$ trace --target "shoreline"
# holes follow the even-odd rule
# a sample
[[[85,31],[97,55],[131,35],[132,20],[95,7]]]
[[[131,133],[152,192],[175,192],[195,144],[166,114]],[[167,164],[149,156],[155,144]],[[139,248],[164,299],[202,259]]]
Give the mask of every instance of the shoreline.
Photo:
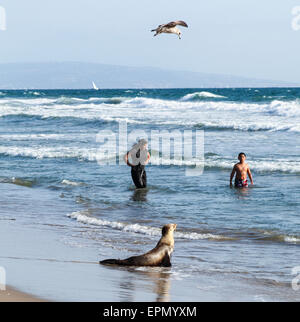
[[[67,202],[57,201],[57,206],[53,210],[49,207],[56,196],[55,192],[43,189],[33,189],[21,186],[3,183],[0,187],[1,194],[6,203],[1,204],[0,233],[1,237],[0,250],[0,265],[5,271],[5,283],[8,287],[6,292],[0,291],[0,302],[87,302],[188,302],[192,300],[199,302],[224,301],[299,301],[299,294],[292,290],[291,286],[280,282],[276,277],[262,271],[263,276],[257,276],[247,272],[238,267],[234,270],[230,267],[224,269],[215,259],[221,251],[230,251],[228,259],[239,257],[240,262],[253,254],[253,262],[264,258],[265,254],[282,252],[291,259],[296,248],[283,245],[278,249],[278,244],[266,243],[263,248],[260,243],[252,243],[241,253],[241,244],[233,241],[221,243],[217,241],[207,240],[196,242],[178,239],[171,268],[145,268],[107,267],[99,265],[99,259],[127,257],[141,250],[147,250],[158,238],[144,238],[145,244],[137,243],[135,248],[133,240],[143,240],[143,235],[134,236],[130,241],[134,246],[130,250],[112,246],[103,242],[107,238],[117,239],[113,246],[117,246],[125,239],[123,233],[117,230],[112,232],[104,227],[87,225],[71,219],[66,214],[75,210]],[[197,247],[201,247],[201,253],[195,253],[196,258],[187,262],[185,253]],[[296,267],[296,259],[288,265]],[[201,265],[196,265],[199,259]],[[263,260],[261,266],[265,265]]]
[[[48,301],[34,296],[30,294],[22,292],[10,286],[8,286],[5,291],[0,291],[0,303],[9,302],[48,302]]]

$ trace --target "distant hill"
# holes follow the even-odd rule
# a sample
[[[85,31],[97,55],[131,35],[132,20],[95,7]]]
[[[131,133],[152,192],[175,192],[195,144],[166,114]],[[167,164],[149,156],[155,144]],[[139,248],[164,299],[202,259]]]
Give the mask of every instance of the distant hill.
[[[96,83],[99,88],[205,88],[236,87],[276,87],[299,86],[300,84],[296,84],[278,81],[254,79],[243,77],[185,71],[176,71],[150,67],[134,67],[110,65],[91,63],[69,62],[51,63],[20,63],[0,64],[0,89],[71,89],[78,88],[83,89],[92,87],[92,80]]]

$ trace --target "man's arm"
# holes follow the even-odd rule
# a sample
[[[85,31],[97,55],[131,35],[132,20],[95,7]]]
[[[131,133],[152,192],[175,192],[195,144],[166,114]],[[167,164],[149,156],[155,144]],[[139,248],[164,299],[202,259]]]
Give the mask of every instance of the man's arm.
[[[236,164],[233,168],[233,169],[230,176],[230,186],[232,186],[232,181],[234,176],[236,172]]]
[[[254,183],[253,182],[253,178],[249,167],[248,166],[247,173],[250,179],[252,186]]]
[[[128,151],[124,157],[124,160],[127,165],[131,167],[132,167],[132,165],[129,161],[129,157],[130,151],[129,152]]]

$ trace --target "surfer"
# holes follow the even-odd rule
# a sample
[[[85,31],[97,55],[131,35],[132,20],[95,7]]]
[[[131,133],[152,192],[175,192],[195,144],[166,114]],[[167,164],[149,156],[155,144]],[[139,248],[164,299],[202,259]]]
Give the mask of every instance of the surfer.
[[[243,188],[248,187],[248,184],[247,175],[249,176],[252,186],[253,184],[253,180],[251,172],[249,166],[245,161],[246,157],[245,153],[241,152],[238,156],[238,160],[241,162],[235,164],[231,173],[230,180],[230,186],[232,186],[232,181],[235,174],[235,187],[238,188]]]
[[[145,167],[148,163],[150,159],[150,154],[147,149],[148,143],[145,139],[141,139],[135,144],[134,144],[131,150],[127,152],[127,153],[124,157],[124,159],[127,165],[131,167],[131,173],[132,179],[137,189],[138,188],[146,188],[147,184],[147,178],[146,174]],[[131,159],[131,161],[128,160]]]

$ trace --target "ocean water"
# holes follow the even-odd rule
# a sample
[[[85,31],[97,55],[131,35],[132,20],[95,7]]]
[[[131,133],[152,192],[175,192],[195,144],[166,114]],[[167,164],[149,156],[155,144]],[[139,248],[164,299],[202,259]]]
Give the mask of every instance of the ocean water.
[[[51,230],[61,236],[61,243],[74,248],[99,249],[99,256],[95,261],[102,260],[102,256],[123,258],[144,252],[154,247],[160,236],[160,228],[167,223],[177,223],[172,273],[180,279],[192,281],[201,278],[196,288],[217,293],[220,281],[228,280],[227,292],[230,294],[231,282],[242,281],[249,300],[300,300],[300,293],[291,288],[292,269],[299,266],[300,234],[300,149],[300,88],[248,89],[197,89],[85,90],[32,90],[0,91],[0,184],[7,189],[12,186],[11,196],[8,192],[0,206],[1,220],[13,220],[36,229]],[[157,165],[150,163],[147,167],[148,189],[135,190],[130,175],[130,168],[123,164],[107,165],[99,164],[99,142],[96,135],[104,129],[118,134],[120,121],[126,122],[128,131],[143,131],[150,136],[151,131],[204,131],[204,170],[201,176],[186,176],[185,170],[191,167],[190,160]],[[245,152],[254,180],[254,186],[242,190],[229,188],[229,175],[239,152]],[[25,197],[16,195],[13,188],[17,185],[31,192],[27,195],[43,196],[43,202],[33,202],[32,206],[16,213],[14,206],[22,207]],[[151,140],[148,145],[154,162],[161,154],[151,147]],[[113,152],[109,157],[110,161],[116,156]],[[135,143],[129,139],[128,146]],[[198,300],[193,297],[184,300]]]

